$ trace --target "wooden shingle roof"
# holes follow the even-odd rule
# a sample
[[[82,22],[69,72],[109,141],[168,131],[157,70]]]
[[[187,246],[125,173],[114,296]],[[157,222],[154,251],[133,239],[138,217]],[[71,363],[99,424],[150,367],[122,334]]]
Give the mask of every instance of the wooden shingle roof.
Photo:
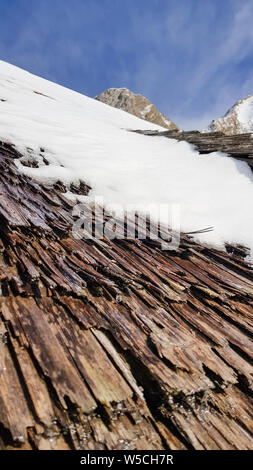
[[[178,252],[163,252],[158,241],[144,240],[75,240],[72,235],[72,204],[57,187],[43,185],[19,173],[13,161],[20,156],[10,145],[2,143],[0,147],[0,276],[1,284],[0,331],[0,449],[18,447],[27,449],[253,449],[252,395],[253,379],[253,268],[235,251],[231,254],[202,246],[183,234]]]

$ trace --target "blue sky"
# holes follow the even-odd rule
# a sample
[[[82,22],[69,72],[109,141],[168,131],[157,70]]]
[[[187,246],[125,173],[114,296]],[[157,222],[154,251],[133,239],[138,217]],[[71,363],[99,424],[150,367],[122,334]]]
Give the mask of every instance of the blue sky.
[[[220,116],[237,100],[253,92],[253,0],[7,0],[0,0],[0,58],[44,77],[92,97],[109,87],[127,87],[146,96],[181,127],[188,128],[203,127],[213,118]]]

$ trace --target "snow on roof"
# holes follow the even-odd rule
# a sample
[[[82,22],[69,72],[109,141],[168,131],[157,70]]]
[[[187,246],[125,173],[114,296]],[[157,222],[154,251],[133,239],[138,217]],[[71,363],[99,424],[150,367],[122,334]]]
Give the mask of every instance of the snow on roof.
[[[213,226],[215,231],[198,235],[200,241],[221,247],[225,242],[240,243],[253,248],[253,215],[249,206],[253,196],[252,174],[246,163],[236,161],[218,152],[202,156],[189,144],[159,137],[150,139],[145,136],[129,132],[130,129],[162,129],[157,126],[95,100],[40,78],[6,63],[0,61],[0,138],[15,144],[17,149],[24,155],[31,156],[37,161],[39,168],[29,168],[22,165],[22,161],[17,162],[19,170],[28,175],[42,181],[61,181],[68,185],[72,182],[84,181],[92,187],[89,199],[102,195],[106,204],[120,203],[124,207],[131,203],[134,209],[139,203],[156,205],[178,203],[181,207],[181,225],[183,230],[190,231]]]

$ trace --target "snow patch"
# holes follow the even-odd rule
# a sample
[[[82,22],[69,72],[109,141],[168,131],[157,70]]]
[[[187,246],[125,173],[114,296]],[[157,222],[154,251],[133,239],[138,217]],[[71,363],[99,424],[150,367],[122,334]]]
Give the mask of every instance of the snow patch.
[[[242,133],[243,132],[252,132],[253,130],[253,96],[250,96],[250,97],[242,101],[240,105],[238,105],[237,112],[238,120],[240,124]]]
[[[168,126],[171,126],[171,121],[167,120],[168,119],[163,118],[164,123]]]
[[[150,111],[153,105],[151,104],[147,105],[141,112],[141,115],[144,120],[145,118]]]

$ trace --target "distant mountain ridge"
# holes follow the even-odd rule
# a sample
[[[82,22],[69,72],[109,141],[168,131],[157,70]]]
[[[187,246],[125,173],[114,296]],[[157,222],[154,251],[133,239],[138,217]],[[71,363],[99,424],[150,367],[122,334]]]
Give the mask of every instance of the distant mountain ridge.
[[[161,126],[170,130],[179,130],[178,126],[170,119],[158,111],[158,110],[149,100],[149,99],[139,94],[136,94],[126,88],[109,88],[94,98],[95,99],[111,106],[125,111],[147,121]]]
[[[158,110],[155,105],[151,103],[149,99],[140,94],[136,94],[126,88],[109,88],[95,97],[95,99],[113,107],[127,112],[137,117],[172,131],[179,131],[180,129],[173,121]],[[221,132],[227,135],[234,135],[246,133],[253,133],[253,95],[249,95],[238,101],[228,110],[224,116],[213,120],[208,127],[206,131],[213,132]]]
[[[232,135],[245,133],[249,133],[253,132],[253,95],[248,95],[248,96],[236,102],[227,112],[225,116],[212,121],[209,127],[209,130],[214,131],[218,131],[222,132],[227,135]]]

